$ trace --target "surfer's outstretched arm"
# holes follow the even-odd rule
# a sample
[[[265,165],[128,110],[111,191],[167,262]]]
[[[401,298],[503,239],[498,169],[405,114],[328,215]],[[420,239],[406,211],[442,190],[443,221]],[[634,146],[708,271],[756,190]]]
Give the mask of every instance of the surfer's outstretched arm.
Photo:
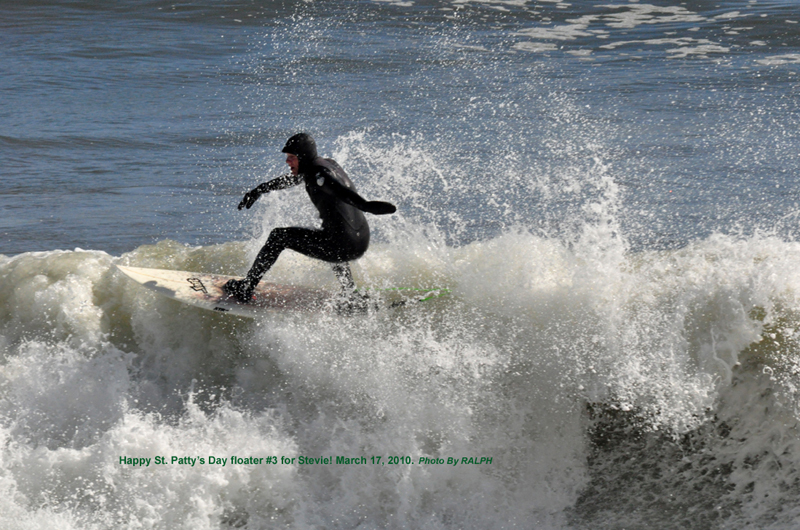
[[[284,189],[298,185],[303,180],[301,175],[286,174],[261,184],[252,190],[246,193],[244,197],[238,206],[239,211],[244,207],[249,209],[258,199],[262,195],[269,192]]]
[[[396,213],[396,207],[391,203],[380,201],[368,201],[362,197],[352,189],[345,186],[333,178],[328,178],[326,183],[331,193],[341,200],[357,208],[362,211],[376,215],[381,215]]]

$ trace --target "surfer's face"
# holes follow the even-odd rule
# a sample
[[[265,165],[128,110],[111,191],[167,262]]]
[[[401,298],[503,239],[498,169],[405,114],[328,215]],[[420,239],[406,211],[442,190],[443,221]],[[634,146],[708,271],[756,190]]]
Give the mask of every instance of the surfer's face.
[[[290,168],[293,175],[297,175],[299,171],[299,160],[297,156],[292,154],[287,154],[286,161]]]

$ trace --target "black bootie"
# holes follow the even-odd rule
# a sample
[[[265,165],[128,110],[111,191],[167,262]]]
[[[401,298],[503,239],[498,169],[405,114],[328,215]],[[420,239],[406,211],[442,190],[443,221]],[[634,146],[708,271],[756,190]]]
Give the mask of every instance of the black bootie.
[[[255,287],[247,278],[240,280],[231,279],[223,286],[223,290],[230,296],[234,298],[241,303],[247,303],[252,301],[253,293]]]

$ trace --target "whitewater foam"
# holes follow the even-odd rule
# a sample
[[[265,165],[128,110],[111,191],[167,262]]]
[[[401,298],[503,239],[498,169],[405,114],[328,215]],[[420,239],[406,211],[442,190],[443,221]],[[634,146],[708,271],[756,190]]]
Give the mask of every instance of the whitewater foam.
[[[580,523],[582,516],[598,519],[590,507],[602,453],[589,426],[608,422],[610,411],[628,416],[623,425],[641,430],[640,439],[657,440],[663,454],[672,454],[673,440],[689,435],[727,463],[723,490],[728,520],[773,518],[796,469],[796,286],[790,272],[800,248],[767,236],[742,239],[719,235],[677,251],[601,256],[518,230],[458,248],[419,245],[415,273],[394,265],[399,258],[390,247],[377,247],[356,268],[359,281],[381,286],[406,281],[422,286],[433,278],[451,288],[450,296],[417,308],[353,318],[328,315],[266,314],[262,320],[245,321],[183,306],[130,283],[113,268],[114,263],[212,270],[244,253],[243,246],[187,247],[166,242],[116,258],[100,252],[41,252],[2,260],[3,354],[1,412],[5,442],[2,476],[11,500],[4,501],[3,519],[47,520],[58,527],[217,528],[219,525],[501,527],[516,523],[558,527]],[[151,466],[135,470],[119,464],[119,458],[337,455],[447,458],[492,457],[492,464],[480,466]],[[331,274],[325,266],[290,254],[276,267],[275,278],[303,283]],[[765,466],[779,463],[784,472],[770,478]],[[702,474],[701,453],[687,452]],[[636,449],[644,458],[656,440]]]

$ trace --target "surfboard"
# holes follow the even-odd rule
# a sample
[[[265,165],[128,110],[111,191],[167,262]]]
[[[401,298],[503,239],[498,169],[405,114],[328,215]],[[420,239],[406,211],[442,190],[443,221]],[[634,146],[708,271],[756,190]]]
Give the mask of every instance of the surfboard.
[[[430,300],[450,292],[446,289],[381,289],[362,291],[362,295],[351,299],[346,299],[341,295],[321,289],[300,286],[282,285],[263,281],[259,283],[250,302],[243,303],[231,297],[222,288],[234,276],[195,272],[122,266],[116,265],[119,270],[132,280],[157,293],[183,303],[212,311],[252,318],[261,315],[270,310],[311,312],[362,313],[383,308],[399,307],[410,303]]]

